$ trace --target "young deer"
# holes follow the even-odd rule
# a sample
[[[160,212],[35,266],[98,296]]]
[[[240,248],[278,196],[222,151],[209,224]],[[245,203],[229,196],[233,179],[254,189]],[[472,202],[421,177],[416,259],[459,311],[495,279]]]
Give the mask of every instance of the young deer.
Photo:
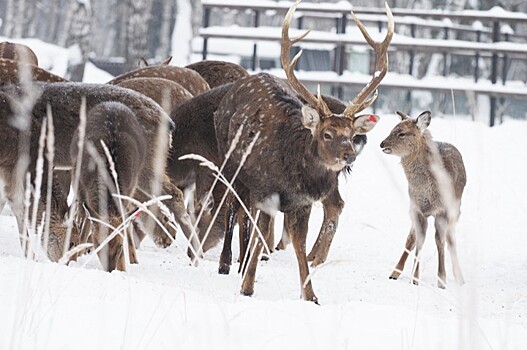
[[[408,188],[410,199],[410,213],[412,226],[405,245],[405,250],[391,275],[389,279],[398,279],[403,269],[408,256],[415,246],[416,254],[414,269],[413,284],[419,284],[419,260],[427,229],[427,218],[431,216],[435,217],[435,237],[438,253],[439,262],[438,271],[438,287],[444,288],[446,280],[444,257],[444,247],[446,239],[452,260],[454,277],[458,283],[463,284],[463,279],[457,255],[454,232],[455,226],[459,218],[462,193],[466,183],[466,173],[462,157],[458,149],[449,143],[433,141],[430,133],[427,129],[431,119],[431,113],[427,111],[422,113],[415,119],[409,117],[401,112],[397,112],[401,119],[400,123],[396,125],[389,135],[380,145],[384,153],[399,156],[408,181]]]
[[[39,67],[35,66],[35,65],[9,59],[0,59],[0,87],[6,85],[13,84],[17,84],[24,80],[26,76],[24,73],[29,72],[29,81],[52,82],[65,82],[65,79]]]
[[[109,102],[98,103],[88,112],[85,133],[85,140],[86,144],[83,150],[83,159],[80,170],[79,189],[77,196],[79,207],[85,207],[93,217],[107,223],[116,229],[123,221],[123,216],[132,212],[135,208],[129,201],[122,201],[123,205],[119,205],[120,200],[112,197],[112,193],[119,193],[126,196],[134,197],[138,188],[139,177],[145,164],[146,146],[144,131],[133,112],[121,102]],[[131,243],[130,236],[125,231],[124,234],[118,235],[108,243],[108,246],[99,251],[99,258],[105,270],[125,270],[125,262],[123,248],[123,236]],[[110,233],[108,228],[94,220],[90,225],[92,229],[91,240],[96,248],[100,246]],[[70,151],[71,161],[74,166],[72,173],[76,174],[75,167],[77,163],[79,134],[77,130],[72,140]],[[134,244],[129,244],[130,258],[131,262],[137,262]],[[112,178],[112,170],[109,164],[110,160],[113,164],[117,179]],[[89,148],[98,153],[98,159],[93,159]],[[111,160],[107,158],[104,147],[110,152]],[[115,185],[116,180],[118,184],[118,189]]]
[[[290,22],[299,0],[287,12],[282,29],[282,45],[281,58],[289,83],[309,105],[304,105],[284,82],[268,74],[262,73],[242,78],[236,82],[222,101],[214,116],[219,155],[225,155],[242,124],[243,130],[237,146],[230,159],[225,172],[230,179],[242,161],[248,147],[253,147],[238,175],[238,179],[249,191],[248,199],[253,206],[272,215],[273,210],[279,210],[285,213],[285,224],[295,250],[299,267],[302,296],[306,300],[318,302],[310,281],[305,247],[308,224],[312,203],[325,198],[334,190],[337,184],[337,174],[355,159],[357,153],[353,146],[353,136],[370,132],[377,122],[377,117],[368,115],[356,116],[358,112],[370,106],[376,98],[376,93],[370,98],[387,72],[387,50],[393,34],[393,17],[387,6],[389,35],[380,43],[374,42],[358,19],[354,18],[368,43],[373,46],[376,56],[376,71],[371,81],[354,99],[342,114],[334,114],[321,97],[315,98],[294,75],[294,66],[298,59],[298,55],[290,62],[290,47],[308,34],[290,40],[288,34]],[[252,249],[240,292],[245,295],[253,295],[256,267],[263,248],[262,240],[257,239],[256,246]],[[259,223],[260,231],[267,235],[271,216],[261,215]]]
[[[209,90],[210,88],[206,81],[195,71],[187,68],[166,65],[158,65],[156,66],[150,66],[137,69],[114,78],[107,84],[117,84],[125,80],[137,78],[142,78],[149,77],[166,79],[178,83],[190,92],[194,96]]]
[[[29,171],[33,172],[36,165],[38,145],[38,137],[48,106],[51,107],[55,133],[55,167],[71,168],[70,147],[72,139],[80,121],[81,101],[85,98],[87,111],[102,102],[113,101],[122,103],[132,110],[145,137],[146,144],[151,146],[146,149],[145,163],[138,173],[138,185],[135,198],[141,201],[150,200],[152,194],[157,193],[156,171],[160,166],[157,161],[163,166],[170,141],[170,130],[158,137],[162,125],[174,126],[168,116],[157,103],[141,94],[131,90],[110,85],[70,83],[35,83],[33,88],[41,94],[28,114],[30,131],[29,164]],[[4,146],[0,148],[0,176],[16,176],[19,151],[24,146],[19,143],[20,136],[27,132],[19,130],[13,122],[19,117],[20,112],[11,106],[22,94],[21,89],[15,86],[0,89],[0,100],[6,108],[0,108],[0,121],[2,125],[2,136],[1,141]],[[184,204],[182,192],[172,184],[161,167],[160,189],[159,194],[170,194],[172,199],[165,202],[187,236],[191,235],[193,231],[192,225]],[[19,230],[22,230],[24,188],[23,184],[19,186],[13,186],[11,199],[15,202],[13,207],[19,224]],[[141,215],[137,221],[138,225],[153,236],[154,241],[165,239],[166,234],[145,215]],[[161,151],[157,149],[156,144],[162,144]],[[5,179],[0,179],[0,182],[11,183]],[[46,187],[42,186],[45,194]]]

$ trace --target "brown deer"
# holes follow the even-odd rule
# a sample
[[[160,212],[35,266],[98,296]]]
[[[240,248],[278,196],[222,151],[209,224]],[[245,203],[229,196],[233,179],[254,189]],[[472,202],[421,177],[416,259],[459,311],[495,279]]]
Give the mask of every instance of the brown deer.
[[[419,260],[427,229],[427,218],[433,216],[435,220],[435,237],[438,253],[439,262],[438,273],[438,287],[445,288],[446,276],[444,258],[444,247],[446,239],[452,260],[454,277],[458,283],[463,284],[463,279],[457,255],[454,232],[460,213],[461,198],[466,182],[466,174],[462,156],[456,147],[448,143],[433,141],[430,133],[427,129],[431,119],[431,113],[427,111],[413,119],[401,112],[397,112],[402,121],[394,127],[390,134],[380,145],[384,153],[399,156],[408,181],[408,188],[410,199],[410,213],[412,226],[405,245],[405,250],[391,275],[389,279],[398,279],[403,269],[409,253],[415,248],[416,254],[414,269],[413,284],[419,284]]]
[[[87,111],[102,102],[111,101],[120,102],[132,110],[145,136],[146,144],[150,145],[147,150],[146,161],[138,176],[136,199],[147,202],[155,192],[156,168],[160,168],[156,161],[165,162],[166,154],[163,148],[168,148],[170,135],[166,134],[166,141],[160,141],[161,149],[157,149],[159,129],[164,124],[173,125],[168,116],[158,104],[143,95],[131,90],[110,85],[70,83],[35,83],[34,88],[41,93],[29,116],[31,134],[29,152],[30,159],[29,170],[34,171],[37,157],[38,143],[38,132],[47,113],[47,105],[51,107],[55,129],[55,166],[63,168],[73,167],[69,153],[71,142],[80,120],[81,101],[85,98]],[[17,111],[10,107],[10,103],[23,95],[21,89],[16,86],[8,86],[0,89],[1,95],[5,102],[4,107],[0,109],[0,119],[2,123],[2,142],[9,146],[0,148],[0,158],[4,160],[0,165],[1,175],[6,176],[15,176],[17,160],[19,156],[18,149],[23,146],[18,144],[19,137],[22,132],[13,125],[13,121],[18,117]],[[161,167],[160,193],[172,195],[172,200],[165,202],[186,235],[191,236],[193,228],[184,204],[182,192],[172,184]],[[11,199],[15,202],[13,206],[21,231],[23,211],[24,186],[13,186]],[[154,241],[165,238],[165,232],[157,226],[153,227],[152,220],[142,214],[137,221],[139,226],[153,236]],[[3,179],[4,184],[13,183]],[[166,219],[163,224],[168,225]]]
[[[24,63],[29,64],[34,66],[38,66],[38,59],[36,55],[32,49],[24,44],[13,43],[6,41],[4,42],[0,42],[0,59],[7,59]]]
[[[161,106],[168,113],[170,113],[176,105],[193,97],[193,96],[189,91],[179,84],[170,80],[159,78],[144,77],[140,78],[127,79],[114,84],[126,88],[131,89],[151,98]]]
[[[210,88],[206,81],[196,72],[190,69],[168,65],[159,65],[155,66],[150,66],[137,69],[114,78],[107,84],[117,84],[127,79],[151,77],[156,78],[160,78],[170,80],[179,84],[189,91],[194,96],[209,90]]]
[[[123,222],[123,217],[135,209],[130,202],[123,201],[121,208],[120,201],[112,197],[112,193],[118,193],[131,197],[135,197],[138,187],[139,177],[146,162],[146,146],[144,130],[133,112],[121,102],[103,102],[93,107],[88,113],[85,134],[86,146],[83,151],[77,199],[79,206],[87,209],[90,215],[116,228]],[[118,235],[113,239],[109,241],[108,246],[99,251],[99,258],[105,270],[110,271],[115,269],[122,270],[126,269],[123,247],[123,237],[127,237],[130,243],[129,235],[125,231],[125,235]],[[91,240],[96,248],[100,246],[109,234],[109,228],[94,220],[90,225],[92,229]],[[72,141],[70,151],[71,161],[74,165],[73,174],[77,163],[79,134],[77,130]],[[134,244],[129,244],[131,262],[137,262]],[[116,180],[112,176],[112,171],[104,147],[108,150],[115,170]],[[102,166],[90,154],[88,147],[92,147],[97,153]],[[115,180],[119,184],[116,189]]]
[[[296,78],[293,71],[298,55],[290,62],[290,47],[308,34],[289,40],[289,25],[299,0],[287,12],[282,29],[282,63],[290,84],[309,104],[305,106],[295,95],[290,93],[285,83],[270,75],[263,73],[239,79],[223,99],[214,116],[219,155],[225,155],[239,128],[244,127],[236,149],[232,154],[225,172],[228,178],[232,176],[241,162],[248,147],[252,147],[252,153],[246,158],[237,180],[249,190],[248,200],[254,207],[270,214],[277,210],[284,212],[286,227],[294,247],[299,267],[302,295],[303,299],[318,302],[310,280],[305,248],[308,220],[313,202],[323,199],[334,190],[337,184],[337,174],[355,159],[356,154],[352,139],[357,134],[365,134],[377,124],[377,117],[368,115],[356,116],[358,112],[370,106],[378,94],[368,98],[376,89],[387,72],[387,50],[393,34],[393,17],[387,6],[389,32],[383,42],[374,42],[358,19],[354,18],[368,43],[373,46],[376,56],[376,71],[371,81],[355,98],[342,114],[334,114],[320,96],[316,98]],[[256,268],[263,246],[259,238],[250,257],[240,292],[245,295],[253,295]],[[267,234],[271,216],[264,215],[259,222],[260,231]]]
[[[185,66],[199,73],[207,82],[211,89],[225,84],[234,82],[243,77],[249,75],[246,69],[239,65],[234,63],[222,61],[208,60],[204,60]]]
[[[28,72],[31,81],[50,82],[65,82],[65,79],[48,71],[34,65],[8,59],[0,59],[0,86],[19,83],[24,80],[25,74],[20,73]]]

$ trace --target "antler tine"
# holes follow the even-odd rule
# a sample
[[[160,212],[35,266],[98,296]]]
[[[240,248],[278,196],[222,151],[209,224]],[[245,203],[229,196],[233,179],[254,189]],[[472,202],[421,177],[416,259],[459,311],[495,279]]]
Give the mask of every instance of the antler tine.
[[[301,0],[297,0],[288,11],[284,19],[282,30],[281,55],[281,61],[287,78],[290,84],[293,88],[307,103],[318,111],[321,116],[327,116],[332,114],[331,110],[320,96],[317,98],[297,79],[294,73],[294,68],[303,51],[296,54],[290,62],[290,50],[292,45],[304,39],[309,33],[310,29],[301,35],[298,36],[291,39],[289,36],[289,27],[294,13]]]
[[[386,36],[382,42],[375,42],[371,37],[362,23],[353,12],[351,14],[359,29],[363,35],[367,43],[374,49],[376,57],[375,71],[371,81],[363,88],[346,109],[343,114],[348,117],[352,117],[357,113],[367,108],[374,102],[377,97],[377,89],[380,83],[386,74],[388,69],[388,48],[394,33],[394,22],[393,15],[387,3],[385,4],[388,20],[387,32]],[[374,94],[371,98],[367,99],[373,92]]]

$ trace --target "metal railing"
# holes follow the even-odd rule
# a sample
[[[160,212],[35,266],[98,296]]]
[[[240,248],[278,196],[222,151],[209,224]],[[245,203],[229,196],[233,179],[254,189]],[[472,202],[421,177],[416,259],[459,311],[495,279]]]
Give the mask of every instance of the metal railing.
[[[471,93],[488,95],[490,99],[490,125],[495,125],[498,100],[510,97],[527,99],[527,89],[505,89],[498,87],[498,79],[505,86],[509,64],[512,59],[527,60],[527,45],[519,46],[516,42],[527,43],[527,36],[503,31],[505,25],[527,24],[527,14],[493,9],[489,11],[477,11],[465,10],[456,12],[437,10],[415,10],[392,8],[396,24],[396,31],[403,26],[409,28],[410,36],[395,35],[390,46],[392,52],[407,52],[409,56],[408,74],[413,75],[415,53],[438,53],[443,55],[443,75],[448,76],[448,55],[473,56],[473,75],[474,83],[469,87],[460,87],[459,82],[438,86],[422,84],[410,85],[384,81],[381,86],[408,89],[407,100],[410,100],[412,89],[417,88],[432,91],[466,91]],[[253,54],[250,68],[258,70],[257,41],[280,41],[280,28],[268,28],[264,31],[259,30],[261,15],[270,10],[282,17],[293,3],[289,2],[259,1],[253,2],[233,0],[228,2],[215,0],[203,0],[204,20],[200,34],[203,38],[203,59],[207,58],[208,52],[207,48],[208,40],[217,38],[253,41]],[[342,98],[342,87],[359,85],[342,76],[345,71],[347,56],[346,48],[350,46],[366,46],[361,36],[351,36],[346,30],[351,10],[365,23],[376,23],[380,31],[385,25],[386,18],[384,9],[376,8],[354,7],[350,3],[341,2],[334,4],[301,3],[298,8],[297,28],[301,30],[305,18],[333,19],[335,32],[313,32],[302,42],[331,44],[335,44],[333,70],[338,75],[325,83],[334,85],[336,97]],[[214,8],[254,12],[253,28],[246,28],[242,31],[225,27],[210,27],[211,13]],[[448,38],[450,33],[472,33],[475,41],[419,38],[417,34],[423,28],[441,30],[444,38]],[[490,58],[490,74],[488,78],[495,87],[490,89],[488,84],[476,84],[481,77],[480,58]],[[464,22],[479,21],[483,25],[473,26],[453,23],[456,21]]]

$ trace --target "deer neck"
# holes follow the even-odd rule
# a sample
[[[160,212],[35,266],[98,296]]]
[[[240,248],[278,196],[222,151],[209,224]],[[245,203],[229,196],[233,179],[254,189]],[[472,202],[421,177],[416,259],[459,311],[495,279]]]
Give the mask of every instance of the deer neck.
[[[434,147],[434,141],[433,141],[430,133],[426,130],[425,130],[419,139],[415,149],[411,151],[408,155],[401,157],[401,163],[407,177],[409,181],[415,176],[422,176],[422,174],[430,174],[430,164],[432,153],[431,147]]]

